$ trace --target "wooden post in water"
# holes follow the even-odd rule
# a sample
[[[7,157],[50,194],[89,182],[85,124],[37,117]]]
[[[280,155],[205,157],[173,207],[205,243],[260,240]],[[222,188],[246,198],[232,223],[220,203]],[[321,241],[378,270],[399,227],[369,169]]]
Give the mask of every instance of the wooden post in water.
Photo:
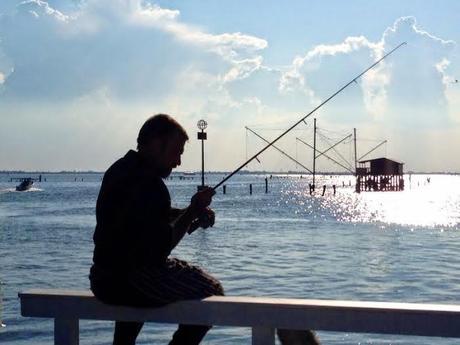
[[[5,327],[5,323],[4,325],[2,321],[3,303],[3,297],[2,286],[2,282],[0,279],[0,331],[1,329],[1,328]]]
[[[265,181],[265,193],[268,193],[268,179],[266,176]]]
[[[310,194],[315,191],[315,183],[316,165],[316,133],[317,129],[316,124],[316,117],[314,120],[314,124],[313,149],[313,179],[312,186],[310,190]]]
[[[250,195],[252,195],[252,184],[249,185]]]
[[[226,185],[223,185],[223,194],[226,194]]]

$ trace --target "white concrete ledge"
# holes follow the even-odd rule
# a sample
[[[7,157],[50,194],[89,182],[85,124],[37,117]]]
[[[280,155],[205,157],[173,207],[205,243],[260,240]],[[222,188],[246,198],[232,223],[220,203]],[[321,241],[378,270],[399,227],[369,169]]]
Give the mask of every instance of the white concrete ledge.
[[[448,337],[460,337],[460,305],[454,305],[350,301],[291,299],[255,297],[210,297],[202,300],[178,302],[161,308],[135,308],[105,305],[97,300],[90,291],[54,290],[35,289],[19,293],[21,301],[21,312],[22,316],[54,318],[67,328],[67,332],[74,332],[68,338],[78,338],[78,319],[136,321],[253,327],[253,334],[272,337],[274,333],[266,330],[278,328],[291,329],[305,329],[359,333],[370,333]],[[274,340],[258,342],[259,344],[274,344]],[[78,344],[72,342],[59,342],[59,344]]]

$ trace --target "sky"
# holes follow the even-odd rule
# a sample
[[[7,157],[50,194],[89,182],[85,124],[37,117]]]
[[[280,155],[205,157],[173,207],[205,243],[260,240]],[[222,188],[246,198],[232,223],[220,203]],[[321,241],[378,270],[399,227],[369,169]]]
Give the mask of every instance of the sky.
[[[208,139],[205,144],[206,170],[233,170],[264,146],[264,142],[244,128],[248,127],[270,141],[295,123],[390,50],[403,42],[407,43],[306,119],[277,143],[278,147],[311,169],[313,152],[299,140],[313,144],[313,118],[317,118],[317,146],[322,152],[357,129],[358,158],[383,141],[388,141],[365,158],[388,157],[405,163],[405,171],[460,172],[460,85],[460,38],[460,1],[357,1],[282,1],[200,0],[174,1],[108,0],[1,0],[0,5],[0,170],[90,170],[103,171],[130,149],[135,149],[139,128],[150,115],[168,113],[186,127],[190,137],[179,170],[192,171],[201,169],[201,145],[196,136],[198,119],[208,121]],[[247,170],[304,171],[302,167],[270,148],[247,166]],[[353,159],[353,140],[347,139],[328,152],[336,160],[349,167]],[[326,157],[317,159],[317,169],[325,171],[345,171]]]

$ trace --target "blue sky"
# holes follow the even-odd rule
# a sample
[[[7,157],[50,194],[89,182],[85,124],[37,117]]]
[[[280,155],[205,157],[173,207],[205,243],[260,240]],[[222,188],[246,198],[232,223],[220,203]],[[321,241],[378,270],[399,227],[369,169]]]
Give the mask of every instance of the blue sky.
[[[0,2],[0,169],[53,170],[104,170],[127,150],[134,147],[138,129],[148,116],[161,112],[169,113],[182,122],[190,134],[181,170],[196,170],[200,168],[200,146],[195,138],[196,122],[203,117],[209,122],[206,156],[208,170],[232,170],[263,145],[260,140],[245,133],[244,126],[258,128],[260,134],[271,140],[382,55],[405,40],[407,44],[315,114],[322,134],[319,144],[322,150],[357,127],[359,155],[386,138],[389,143],[374,154],[378,156],[386,155],[406,163],[406,170],[429,171],[460,171],[460,113],[460,71],[459,50],[460,34],[459,25],[460,1],[231,1],[49,0],[5,1]],[[311,152],[298,146],[296,136],[312,142],[312,117],[304,124],[284,138],[278,145],[310,167]],[[261,155],[261,163],[252,163],[248,169],[289,170],[298,168],[274,151]],[[351,142],[338,146],[338,154],[351,160]],[[342,171],[328,160],[318,162],[319,169]]]

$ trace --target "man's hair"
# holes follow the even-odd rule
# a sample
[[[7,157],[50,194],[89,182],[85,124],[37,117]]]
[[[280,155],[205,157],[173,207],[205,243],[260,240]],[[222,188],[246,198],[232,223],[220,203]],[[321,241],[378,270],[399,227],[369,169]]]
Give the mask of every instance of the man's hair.
[[[151,139],[158,138],[165,138],[170,137],[174,134],[178,134],[183,137],[184,141],[187,141],[189,138],[184,128],[174,119],[170,116],[166,114],[158,114],[152,116],[144,123],[139,132],[137,140],[137,147],[138,149],[148,144]]]

